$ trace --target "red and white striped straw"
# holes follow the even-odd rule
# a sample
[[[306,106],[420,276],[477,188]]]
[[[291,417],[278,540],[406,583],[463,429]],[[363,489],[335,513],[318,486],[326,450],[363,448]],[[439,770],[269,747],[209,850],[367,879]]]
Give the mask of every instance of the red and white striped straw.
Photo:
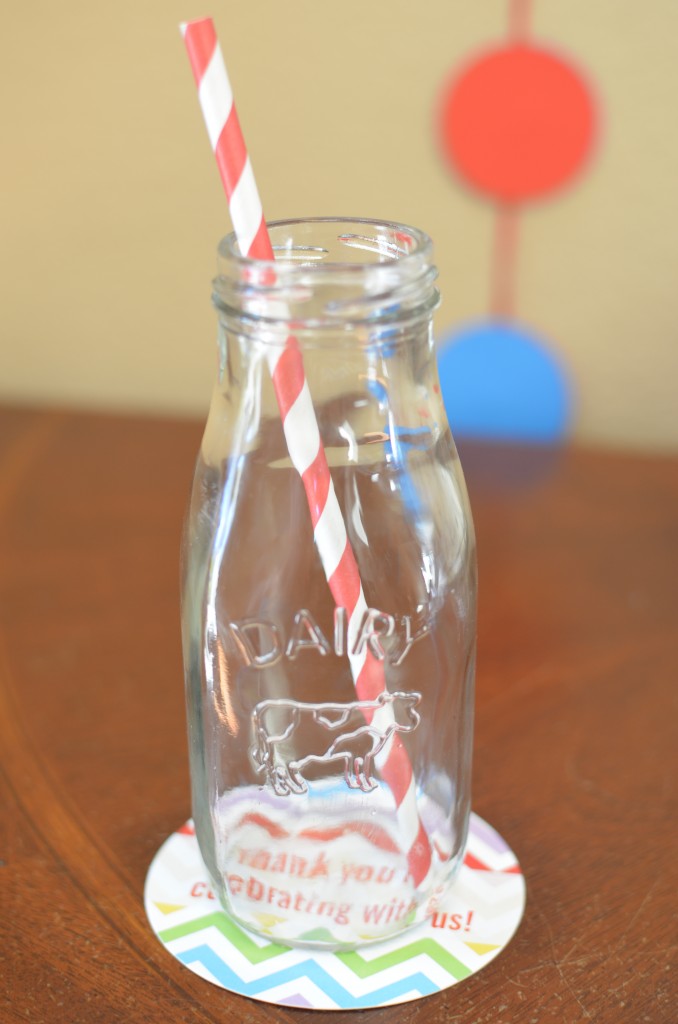
[[[375,700],[385,689],[384,665],[366,644],[355,646],[368,610],[358,570],[328,466],[303,365],[301,353],[294,337],[288,337],[284,345],[271,345],[268,360],[290,457],[304,484],[313,525],[315,542],[336,607],[347,609],[347,650],[358,700]],[[229,204],[231,217],[241,253],[253,259],[275,260],[251,165],[236,112],[228,76],[212,20],[208,18],[181,25],[207,129]],[[395,798],[399,828],[407,851],[409,873],[418,888],[431,870],[431,846],[417,810],[415,782],[412,766],[398,732],[393,732],[377,758],[377,766]],[[380,727],[388,725],[393,713],[390,703],[373,714]]]

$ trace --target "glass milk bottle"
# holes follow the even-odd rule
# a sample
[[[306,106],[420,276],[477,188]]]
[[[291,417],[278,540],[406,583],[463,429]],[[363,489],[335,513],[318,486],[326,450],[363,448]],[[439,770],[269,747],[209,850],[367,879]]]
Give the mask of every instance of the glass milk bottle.
[[[241,924],[280,943],[339,949],[387,938],[424,919],[447,890],[463,857],[469,817],[476,615],[476,571],[473,527],[463,477],[438,387],[431,319],[439,299],[430,240],[421,232],[401,225],[363,220],[309,219],[270,224],[275,263],[242,259],[232,234],[221,243],[213,297],[218,317],[219,373],[197,464],[183,546],[183,631],[194,821],[200,848],[214,888],[226,911]]]

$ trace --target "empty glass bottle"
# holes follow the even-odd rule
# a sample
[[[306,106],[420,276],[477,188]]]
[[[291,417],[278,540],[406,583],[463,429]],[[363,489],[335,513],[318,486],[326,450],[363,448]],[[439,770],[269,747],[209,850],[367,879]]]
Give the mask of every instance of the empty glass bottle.
[[[195,475],[183,546],[183,628],[194,820],[203,858],[223,907],[243,925],[283,943],[345,949],[395,934],[431,913],[449,886],[463,856],[470,805],[476,594],[474,533],[463,478],[438,387],[431,319],[438,300],[430,239],[406,226],[362,220],[312,219],[270,225],[276,261],[264,263],[241,258],[232,234],[221,243],[213,297],[219,320],[219,372]]]

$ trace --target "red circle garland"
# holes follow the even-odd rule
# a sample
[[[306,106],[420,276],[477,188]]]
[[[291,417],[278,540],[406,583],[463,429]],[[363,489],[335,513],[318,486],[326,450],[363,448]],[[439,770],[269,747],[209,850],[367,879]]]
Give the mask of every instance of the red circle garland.
[[[579,72],[561,57],[541,48],[520,44],[501,48],[480,56],[451,82],[444,91],[440,123],[443,152],[450,165],[477,189],[501,201],[514,202],[538,197],[563,185],[580,170],[592,147],[595,127],[594,105],[588,85]]]

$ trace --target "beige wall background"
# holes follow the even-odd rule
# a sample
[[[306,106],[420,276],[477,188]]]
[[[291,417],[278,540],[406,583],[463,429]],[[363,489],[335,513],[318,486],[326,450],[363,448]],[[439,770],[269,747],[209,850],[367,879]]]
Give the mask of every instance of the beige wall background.
[[[493,227],[493,208],[452,178],[437,155],[432,118],[442,83],[463,59],[506,38],[507,0],[289,0],[214,0],[211,10],[174,0],[69,0],[64,4],[25,1],[3,11],[3,59],[0,65],[2,132],[0,396],[6,400],[205,415],[213,378],[215,325],[209,297],[217,239],[231,228],[177,24],[210,12],[216,21],[268,218],[336,213],[397,219],[426,229],[435,239],[444,300],[436,325],[440,333],[488,313]],[[603,111],[599,153],[575,187],[521,215],[516,297],[517,315],[559,349],[572,375],[577,396],[574,436],[588,443],[678,450],[678,420],[674,395],[678,373],[678,144],[674,110],[678,86],[678,7],[673,0],[534,0],[533,36],[569,54],[593,78]]]

